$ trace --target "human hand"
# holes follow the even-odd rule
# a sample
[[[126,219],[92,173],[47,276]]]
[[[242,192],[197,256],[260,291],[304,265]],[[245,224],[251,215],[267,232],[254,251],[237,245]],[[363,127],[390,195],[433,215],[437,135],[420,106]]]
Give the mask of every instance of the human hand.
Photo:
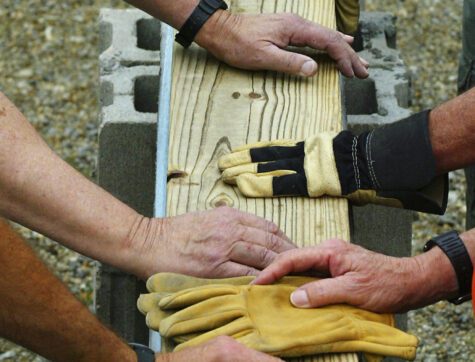
[[[300,308],[318,307],[331,304],[345,303],[376,312],[402,312],[424,306],[456,294],[457,286],[455,275],[449,261],[439,248],[433,248],[428,252],[416,257],[406,258],[396,258],[373,252],[356,245],[339,240],[327,240],[317,247],[292,250],[282,254],[254,280],[254,284],[269,284],[292,272],[301,272],[313,269],[327,274],[331,277],[304,285],[291,295],[291,303]]]
[[[147,277],[158,272],[173,272],[200,277],[219,278],[246,275],[255,275],[273,261],[277,254],[295,247],[278,227],[273,223],[262,218],[227,207],[220,207],[209,211],[190,213],[173,217],[161,219],[153,219],[143,218],[137,222],[130,234],[129,241],[135,250],[136,258],[139,262],[139,269],[136,274],[142,277]]]
[[[282,361],[281,359],[250,349],[239,343],[230,337],[224,336],[220,336],[201,345],[194,347],[184,349],[181,351],[168,354],[159,354],[156,358],[155,362],[186,362],[190,361],[205,362],[275,362]]]
[[[233,66],[240,68],[252,70],[272,70],[302,76],[314,76],[317,72],[317,63],[311,57],[286,50],[287,46],[309,47],[327,52],[330,57],[335,60],[338,68],[345,76],[350,77],[366,78],[368,63],[357,55],[350,45],[354,38],[289,13],[252,15],[244,14],[233,14],[227,11],[219,10],[208,20],[196,36],[195,41],[209,51],[219,59]]]

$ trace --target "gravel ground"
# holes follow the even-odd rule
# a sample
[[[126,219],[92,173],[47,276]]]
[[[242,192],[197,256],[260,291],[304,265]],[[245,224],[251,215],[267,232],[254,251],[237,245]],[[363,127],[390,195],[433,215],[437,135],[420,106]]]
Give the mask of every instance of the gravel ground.
[[[123,1],[115,0],[70,0],[63,2],[48,0],[34,2],[23,0],[4,0],[0,10],[0,90],[6,93],[25,114],[54,150],[86,176],[93,177],[97,150],[97,118],[98,52],[97,17],[99,7],[124,7]],[[413,83],[413,110],[416,111],[433,106],[455,96],[458,56],[460,49],[460,37],[462,1],[418,0],[366,0],[367,10],[391,11],[398,16],[398,46],[411,72]],[[421,340],[417,361],[475,361],[475,333],[470,305],[455,306],[442,302],[409,314],[409,327]],[[94,262],[59,245],[36,233],[17,227],[38,254],[85,304],[92,307]],[[433,235],[453,228],[464,230],[465,196],[463,171],[451,175],[450,205],[446,216],[440,217],[421,215],[414,224],[413,253],[420,253],[424,242]],[[40,361],[39,357],[6,341],[0,340],[0,361]]]

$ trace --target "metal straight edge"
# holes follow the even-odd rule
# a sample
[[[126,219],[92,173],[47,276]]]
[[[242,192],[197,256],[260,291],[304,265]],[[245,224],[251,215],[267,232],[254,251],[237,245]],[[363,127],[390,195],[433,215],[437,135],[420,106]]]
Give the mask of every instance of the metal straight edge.
[[[158,105],[157,128],[156,161],[156,178],[155,189],[154,212],[155,217],[166,217],[167,189],[168,157],[170,108],[172,77],[173,49],[173,28],[162,22],[161,24],[160,65],[161,63],[160,75]],[[158,353],[161,349],[161,338],[159,333],[152,330],[149,331],[149,347]]]

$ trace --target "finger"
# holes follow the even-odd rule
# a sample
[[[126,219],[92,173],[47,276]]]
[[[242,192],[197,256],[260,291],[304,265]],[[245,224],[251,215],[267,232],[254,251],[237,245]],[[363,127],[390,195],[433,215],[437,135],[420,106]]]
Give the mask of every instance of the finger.
[[[161,335],[167,337],[172,337],[185,334],[200,333],[211,331],[226,325],[243,316],[243,312],[242,308],[233,307],[233,302],[234,296],[227,295],[209,299],[178,311],[174,313],[160,322],[159,330]]]
[[[138,299],[137,302],[137,307],[142,314],[145,314],[158,307],[158,304],[163,295],[156,293],[150,293],[148,294],[141,294]]]
[[[267,232],[275,235],[284,241],[285,247],[290,250],[296,247],[278,226],[274,223],[264,218],[259,217],[249,213],[244,212],[240,212],[238,216],[238,221],[243,225],[266,231]],[[271,250],[277,251],[272,248]]]
[[[266,173],[278,170],[292,170],[298,173],[305,173],[304,166],[304,156],[296,158],[284,159],[280,159],[280,160],[262,163],[258,163],[256,169],[258,173]]]
[[[238,176],[245,173],[257,174],[259,170],[259,165],[262,163],[255,163],[251,164],[247,164],[229,168],[223,171],[222,176],[223,181],[229,184],[236,185]],[[281,176],[285,175],[294,174],[296,171],[284,170],[273,170],[275,171],[263,172],[259,175],[276,176]]]
[[[290,298],[293,305],[300,308],[310,308],[321,307],[326,305],[346,303],[352,305],[356,305],[354,298],[355,292],[349,288],[348,279],[344,276],[324,279],[304,285],[299,288],[291,294]]]
[[[342,32],[338,32],[342,37],[344,41],[348,43],[348,44],[352,44],[354,40],[354,37],[343,33]]]
[[[222,178],[224,182],[235,185],[238,176],[245,173],[258,174],[256,173],[262,174],[266,173],[273,176],[281,176],[295,173],[296,172],[300,173],[304,173],[304,156],[299,157],[300,158],[283,159],[275,161],[255,163],[249,163],[227,168],[222,173]],[[290,170],[294,172],[285,172]]]
[[[220,284],[243,285],[249,284],[253,277],[228,278],[218,279],[199,278],[175,273],[158,273],[151,277],[147,282],[147,289],[152,292],[170,293],[175,293],[182,290],[213,284]]]
[[[360,57],[351,49],[351,57],[352,67],[355,75],[359,78],[363,79],[369,76],[368,69],[369,64]]]
[[[329,271],[329,255],[325,248],[314,247],[316,248],[301,248],[288,251],[282,254],[268,267],[262,271],[252,283],[253,284],[270,284],[278,280],[289,273],[306,271],[312,268],[315,268],[321,271]]]
[[[165,311],[161,309],[156,306],[155,308],[146,314],[146,316],[145,320],[146,324],[149,328],[157,331],[159,330],[161,321],[170,316],[171,315],[171,311]]]
[[[259,274],[260,270],[253,267],[237,263],[232,261],[227,262],[222,264],[216,269],[216,275],[227,278],[235,277],[248,276],[255,276]]]
[[[241,318],[213,330],[203,333],[198,336],[175,347],[174,352],[183,350],[185,348],[199,345],[212,339],[221,336],[230,336],[230,337],[241,334],[243,332],[251,329],[252,327],[250,320],[247,318]]]
[[[243,174],[237,177],[236,182],[239,189],[242,194],[248,197],[267,197],[290,196],[309,196],[307,188],[307,181],[305,173],[294,173],[289,175],[277,176],[262,174],[263,175]]]
[[[164,310],[171,309],[183,308],[206,300],[212,298],[227,295],[234,295],[238,293],[235,287],[217,284],[218,285],[209,285],[188,289],[166,296],[159,301],[159,307]]]
[[[233,246],[229,256],[231,260],[237,263],[245,265],[251,266],[258,269],[263,269],[269,265],[275,259],[278,254],[264,247],[250,243],[246,242],[236,242]]]
[[[364,59],[365,58],[359,57],[360,62],[367,68],[369,68],[369,62]]]
[[[263,69],[267,69],[294,75],[305,77],[309,77],[315,75],[318,69],[318,66],[315,60],[305,55],[284,50],[274,45],[269,45],[265,50],[260,67]]]
[[[285,239],[273,233],[260,229],[252,227],[243,226],[239,233],[240,240],[247,244],[251,245],[253,244],[264,248],[268,250],[278,254],[288,250],[294,249],[296,247]]]
[[[264,141],[258,142],[244,145],[240,147],[235,148],[232,152],[223,156],[219,158],[218,163],[218,167],[222,170],[231,167],[247,163],[258,162],[258,160],[253,160],[252,155],[253,150],[257,149],[261,150],[270,148],[271,152],[275,146],[284,151],[288,150],[289,154],[292,155],[292,148],[296,146],[296,141],[292,140],[284,140]],[[265,157],[265,152],[259,151],[258,150],[258,154],[262,152]],[[303,148],[301,148],[300,153],[303,154]],[[281,157],[279,153],[277,157]],[[272,158],[269,160],[273,160]]]

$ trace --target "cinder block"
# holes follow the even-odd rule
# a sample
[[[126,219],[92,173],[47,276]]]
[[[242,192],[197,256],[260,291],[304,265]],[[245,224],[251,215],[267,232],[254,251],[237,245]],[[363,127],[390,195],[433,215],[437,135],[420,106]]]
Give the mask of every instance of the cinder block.
[[[102,9],[100,15],[100,40],[102,52],[100,56],[100,116],[99,139],[98,183],[118,198],[145,216],[153,216],[155,180],[156,126],[158,100],[160,63],[159,59],[160,29],[159,22],[139,10],[118,10]],[[136,307],[137,296],[146,290],[143,282],[132,276],[106,265],[102,265],[100,272],[100,285],[97,291],[97,312],[102,321],[113,328],[125,340],[148,344],[148,329],[145,324],[145,320]]]
[[[101,73],[109,73],[114,72],[119,66],[152,65],[158,65],[160,60],[160,22],[156,19],[145,13],[136,9],[125,10],[107,9],[101,9],[99,19],[100,41],[100,55]]]
[[[369,77],[363,80],[357,79],[344,79],[344,95],[346,111],[346,120],[348,128],[358,133],[379,126],[393,122],[411,115],[409,108],[411,96],[410,91],[410,77],[396,47],[396,31],[395,18],[391,13],[371,12],[361,12],[360,29],[363,49],[358,54],[370,63]]]
[[[110,123],[136,122],[155,123],[157,115],[159,82],[159,66],[137,66],[133,67],[120,67],[108,74],[104,74],[100,76],[101,126]]]
[[[367,131],[409,116],[411,113],[409,109],[411,97],[410,88],[410,80],[405,66],[396,47],[396,29],[395,18],[391,13],[367,12],[362,12],[360,26],[362,49],[358,54],[370,63],[369,77],[363,80],[357,79],[344,79],[344,98],[346,113],[347,128],[356,133]],[[414,212],[373,205],[368,205],[363,207],[352,206],[351,211],[352,215],[351,238],[353,242],[371,250],[394,256],[411,256],[412,228]],[[403,314],[396,317],[398,326],[403,329],[407,329],[407,315]],[[386,359],[391,362],[399,359]]]

